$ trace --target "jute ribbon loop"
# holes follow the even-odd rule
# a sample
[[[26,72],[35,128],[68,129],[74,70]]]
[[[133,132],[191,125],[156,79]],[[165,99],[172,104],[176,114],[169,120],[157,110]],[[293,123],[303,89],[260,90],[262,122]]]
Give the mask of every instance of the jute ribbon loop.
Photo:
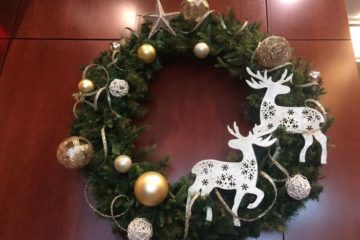
[[[267,174],[261,170],[260,175],[269,181],[272,186],[274,190],[274,198],[271,204],[263,212],[252,218],[243,218],[234,213],[222,197],[220,193],[217,189],[215,189],[215,193],[220,202],[229,214],[234,218],[238,219],[242,221],[250,222],[255,221],[263,217],[271,210],[275,203],[277,199],[277,188],[275,183],[271,177]],[[187,239],[189,227],[189,223],[191,215],[191,211],[192,207],[196,200],[200,195],[200,193],[196,193],[192,198],[190,201],[189,206],[185,214],[185,222],[184,235],[184,239]]]
[[[130,207],[127,207],[126,210],[119,214],[115,215],[114,212],[114,206],[115,202],[119,200],[120,198],[124,198],[128,201],[130,201],[128,197],[124,195],[121,194],[114,197],[110,205],[110,215],[102,213],[93,206],[88,198],[88,193],[87,195],[89,185],[91,178],[86,184],[84,188],[84,193],[85,199],[88,205],[94,212],[103,217],[106,218],[112,219],[117,226],[122,230],[126,232],[127,230],[119,224],[117,220],[116,219],[123,216],[129,211]]]
[[[231,32],[226,25],[223,19],[222,14],[214,10],[208,10],[203,16],[197,23],[192,30],[188,31],[179,31],[184,34],[189,34],[195,32],[201,25],[205,20],[205,19],[211,15],[214,15],[219,21],[223,29],[227,31],[229,34],[234,35],[232,34],[237,35],[243,31],[248,25],[248,20],[245,21],[245,22],[239,30],[234,33]]]
[[[281,149],[279,142],[280,141],[276,141],[276,149],[273,155],[271,155],[270,150],[269,148],[268,153],[268,155],[271,161],[286,177],[282,179],[272,179],[276,182],[286,182],[290,177],[289,173],[276,159],[279,157]]]
[[[117,118],[121,116],[117,112],[112,109],[111,96],[109,91],[110,77],[109,73],[105,67],[97,64],[89,64],[84,70],[82,75],[82,79],[86,79],[88,72],[91,68],[94,68],[99,69],[104,71],[107,77],[105,86],[93,92],[89,93],[81,93],[81,92],[73,94],[73,97],[77,100],[74,105],[73,108],[73,112],[76,119],[78,117],[77,112],[77,108],[80,102],[81,103],[85,103],[89,105],[94,108],[95,111],[99,110],[98,109],[98,102],[101,95],[105,90],[106,94],[106,97],[108,105],[111,111],[115,114]],[[90,101],[86,100],[86,97],[90,97],[95,96],[92,104]]]

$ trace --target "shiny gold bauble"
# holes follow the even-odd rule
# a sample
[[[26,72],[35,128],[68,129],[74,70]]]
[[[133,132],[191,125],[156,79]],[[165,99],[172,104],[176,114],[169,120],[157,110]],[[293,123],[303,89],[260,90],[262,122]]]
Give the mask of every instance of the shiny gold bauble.
[[[151,207],[156,206],[160,204],[164,201],[168,194],[169,186],[166,178],[158,172],[151,171],[143,174],[139,176],[135,183],[134,191],[136,199],[141,203],[146,206]]]
[[[259,44],[255,52],[255,57],[257,61],[262,67],[267,68],[273,68],[279,66],[288,62],[292,59],[292,50],[288,42],[285,38],[276,36],[270,36],[259,43]]]
[[[80,81],[78,85],[78,90],[83,93],[87,93],[91,92],[95,90],[95,85],[91,80],[87,79],[84,79]]]
[[[78,136],[75,136],[64,139],[60,144],[57,150],[57,158],[60,163],[65,167],[69,169],[78,169],[83,167],[87,165],[90,161],[93,155],[93,147],[91,143],[86,139]]]
[[[205,58],[209,55],[210,51],[210,47],[205,43],[203,42],[199,42],[201,43],[197,43],[194,48],[193,51],[196,57],[201,59]]]
[[[114,162],[114,166],[117,171],[121,173],[126,173],[130,169],[132,165],[132,161],[130,157],[126,155],[121,155],[117,157]]]
[[[183,0],[180,5],[180,10],[186,20],[196,21],[196,22],[200,21],[205,14],[209,11],[209,4],[207,0]]]
[[[137,53],[137,55],[140,59],[146,63],[152,63],[155,59],[157,54],[156,53],[156,49],[150,44],[143,44],[138,48]]]

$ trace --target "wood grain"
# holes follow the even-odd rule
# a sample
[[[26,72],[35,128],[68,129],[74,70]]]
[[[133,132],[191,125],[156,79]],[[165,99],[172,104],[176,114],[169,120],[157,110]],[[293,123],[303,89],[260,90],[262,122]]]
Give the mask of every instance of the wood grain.
[[[329,148],[328,165],[323,167],[322,172],[326,177],[322,182],[324,186],[324,192],[321,194],[319,202],[310,202],[307,206],[306,210],[300,212],[300,214],[290,222],[286,235],[286,239],[297,240],[305,239],[309,240],[326,239],[342,239],[344,236],[347,239],[358,239],[360,232],[359,226],[360,212],[359,204],[357,200],[360,196],[360,188],[358,187],[360,180],[360,166],[358,157],[360,153],[359,145],[360,137],[358,133],[360,130],[360,113],[355,105],[360,102],[360,96],[358,92],[360,89],[360,83],[352,51],[351,41],[318,41],[314,42],[304,41],[294,41],[290,43],[294,46],[296,54],[314,62],[314,67],[321,71],[328,94],[323,97],[322,101],[324,105],[330,109],[335,118],[335,123],[328,133],[328,135],[331,139],[331,143],[336,145],[336,148]]]
[[[282,36],[291,39],[350,39],[344,0],[332,0],[331,2],[327,0],[268,0],[268,25],[270,34]]]
[[[88,63],[97,56],[100,51],[107,47],[107,42],[69,41],[64,42],[50,41],[21,41],[15,40],[11,45],[3,74],[0,78],[0,110],[1,114],[0,123],[0,181],[2,185],[0,189],[0,239],[91,239],[112,239],[111,227],[103,221],[97,221],[95,216],[87,206],[82,193],[83,183],[80,173],[66,170],[57,163],[55,154],[59,142],[68,135],[69,125],[73,117],[71,109],[73,102],[71,95],[76,89],[76,85],[80,77],[79,65]]]
[[[0,39],[0,74],[1,76],[1,72],[3,64],[5,60],[6,53],[7,51],[8,45],[10,42],[10,40],[8,39]]]
[[[0,39],[4,39],[12,37],[12,35],[16,18],[17,12],[20,2],[20,0],[11,0],[13,1],[0,0]]]
[[[88,1],[70,0],[53,1],[41,0],[30,0],[23,3],[19,16],[19,22],[17,25],[16,37],[21,38],[61,38],[92,39],[115,39],[119,38],[121,31],[126,27],[136,28],[138,19],[137,14],[142,14],[155,11],[155,0],[111,0],[107,1],[95,0]],[[213,9],[223,12],[227,9],[234,8],[236,15],[243,20],[247,17],[254,21],[260,21],[263,25],[263,30],[266,30],[266,15],[265,0],[234,0],[216,1],[214,0],[209,2]],[[165,11],[178,11],[180,0],[162,0]]]

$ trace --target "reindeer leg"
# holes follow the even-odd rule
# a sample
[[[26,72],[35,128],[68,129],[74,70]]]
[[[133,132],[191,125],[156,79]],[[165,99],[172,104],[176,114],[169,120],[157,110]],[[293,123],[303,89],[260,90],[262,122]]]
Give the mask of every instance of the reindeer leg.
[[[251,193],[256,195],[256,199],[253,203],[249,204],[247,208],[249,209],[253,209],[257,207],[263,199],[264,197],[264,192],[261,190],[257,188],[256,187],[252,193],[251,191]]]
[[[207,206],[207,208],[206,221],[210,221],[211,222],[213,218],[213,215],[211,206]]]
[[[305,162],[305,158],[307,150],[312,144],[313,142],[313,135],[308,134],[304,134],[302,135],[305,141],[305,143],[303,149],[301,150],[299,160],[300,158],[300,162]]]
[[[240,190],[237,190],[236,193],[234,200],[234,205],[233,203],[232,212],[237,215],[238,215],[237,212],[241,201],[245,194],[246,193]],[[240,220],[238,218],[234,218],[233,220],[234,222],[234,226],[240,227],[241,225]]]
[[[320,144],[322,149],[321,160],[321,164],[326,164],[327,158],[327,138],[320,130],[314,133],[315,140],[316,139]]]

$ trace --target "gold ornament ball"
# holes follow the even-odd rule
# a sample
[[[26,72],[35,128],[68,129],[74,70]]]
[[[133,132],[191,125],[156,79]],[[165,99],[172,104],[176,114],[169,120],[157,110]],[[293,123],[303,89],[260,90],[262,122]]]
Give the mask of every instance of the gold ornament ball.
[[[202,59],[206,58],[209,54],[210,52],[210,48],[206,43],[202,42],[198,43],[197,43],[194,48],[193,51],[196,57]]]
[[[114,166],[117,171],[121,173],[126,173],[130,169],[132,165],[132,161],[130,157],[126,155],[121,155],[117,157],[114,162]]]
[[[79,169],[87,165],[90,161],[93,155],[93,147],[91,143],[86,139],[78,136],[75,136],[64,139],[60,144],[57,150],[57,158],[60,164],[69,169]]]
[[[136,199],[141,203],[146,206],[151,207],[156,206],[160,204],[164,201],[168,194],[169,186],[166,178],[158,172],[151,171],[143,174],[139,176],[135,183],[134,191]]]
[[[203,17],[209,10],[209,4],[207,0],[183,0],[180,5],[180,10],[183,15],[185,20],[189,20],[197,22],[199,22]]]
[[[137,53],[137,55],[140,59],[146,63],[151,63],[155,60],[156,56],[156,49],[150,44],[143,44],[138,48]]]
[[[82,93],[87,93],[91,92],[95,90],[95,85],[91,80],[87,79],[84,79],[80,81],[78,85],[78,90]]]

